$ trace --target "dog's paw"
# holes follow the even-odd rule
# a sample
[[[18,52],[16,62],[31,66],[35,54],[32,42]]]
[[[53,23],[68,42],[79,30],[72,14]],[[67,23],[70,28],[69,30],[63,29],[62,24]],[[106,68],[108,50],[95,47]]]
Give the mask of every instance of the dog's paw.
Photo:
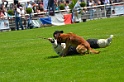
[[[52,38],[48,38],[48,40],[52,43],[54,43],[56,41]]]

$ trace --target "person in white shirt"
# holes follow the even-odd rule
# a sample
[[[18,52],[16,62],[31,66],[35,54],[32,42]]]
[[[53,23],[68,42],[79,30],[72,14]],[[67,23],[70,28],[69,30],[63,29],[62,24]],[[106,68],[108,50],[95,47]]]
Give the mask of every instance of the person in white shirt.
[[[20,13],[23,18],[25,15],[25,11],[23,7],[19,7],[20,9]]]
[[[65,10],[69,13],[70,12],[69,3],[65,3]]]
[[[26,5],[26,8],[32,8],[32,6],[29,1],[28,1]]]
[[[24,29],[22,23],[21,16],[21,12],[20,7],[19,9],[16,5],[15,7],[15,11],[14,9],[15,15],[15,17],[16,29],[19,30],[19,24],[21,28],[23,31]]]

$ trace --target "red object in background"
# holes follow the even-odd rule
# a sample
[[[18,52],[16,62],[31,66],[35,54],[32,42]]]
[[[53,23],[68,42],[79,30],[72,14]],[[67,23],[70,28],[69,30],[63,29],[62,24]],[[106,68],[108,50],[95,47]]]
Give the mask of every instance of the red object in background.
[[[71,24],[72,22],[72,14],[65,14],[64,17],[64,23],[67,24]]]

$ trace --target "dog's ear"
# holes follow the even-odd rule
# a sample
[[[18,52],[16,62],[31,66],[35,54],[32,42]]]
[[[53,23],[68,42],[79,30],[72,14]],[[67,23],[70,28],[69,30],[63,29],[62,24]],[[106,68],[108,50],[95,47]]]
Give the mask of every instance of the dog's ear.
[[[56,38],[61,34],[64,33],[62,30],[60,31],[56,31],[53,33],[53,37]]]
[[[64,31],[60,31],[60,33],[64,33]]]

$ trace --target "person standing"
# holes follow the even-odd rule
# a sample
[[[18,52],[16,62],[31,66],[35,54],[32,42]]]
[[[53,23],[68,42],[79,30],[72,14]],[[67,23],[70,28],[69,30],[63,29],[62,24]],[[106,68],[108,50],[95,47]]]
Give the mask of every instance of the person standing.
[[[49,0],[48,3],[48,8],[47,6],[49,14],[50,15],[54,16],[55,14],[54,1],[55,0]]]
[[[111,5],[113,1],[111,0],[105,0],[104,4],[107,6],[105,6],[106,10],[106,17],[110,17],[111,15]]]
[[[25,8],[21,6],[20,8],[19,6],[20,10],[20,11],[22,23],[25,29],[26,29],[26,20],[25,16],[26,12],[24,9]]]
[[[18,8],[15,4],[15,12],[14,10],[15,14],[15,17],[16,29],[19,30],[19,24],[21,28],[23,31],[24,29],[22,23],[21,17],[21,13],[20,8]]]
[[[80,16],[81,12],[80,14],[81,10],[80,1],[78,0],[77,1],[73,9],[72,10],[72,16],[73,14],[72,19],[73,23],[79,22],[81,17]]]
[[[90,16],[90,20],[92,20],[94,15],[94,11],[93,7],[95,4],[94,0],[89,0],[88,2],[89,8],[90,6],[89,10]]]
[[[47,11],[48,3],[49,0],[43,0],[43,5],[44,11]]]

